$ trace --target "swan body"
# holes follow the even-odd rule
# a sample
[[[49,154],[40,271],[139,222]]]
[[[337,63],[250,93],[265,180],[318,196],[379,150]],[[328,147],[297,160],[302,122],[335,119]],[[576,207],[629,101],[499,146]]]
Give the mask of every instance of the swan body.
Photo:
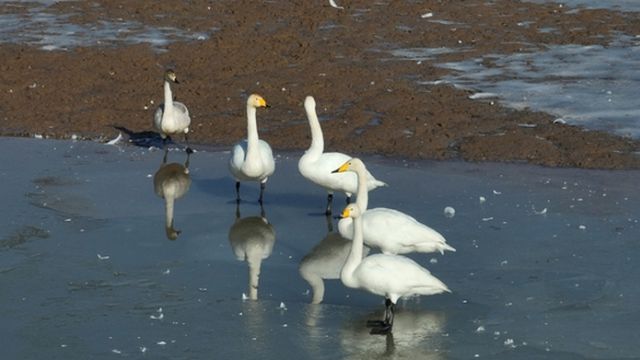
[[[229,231],[229,241],[235,255],[239,261],[246,261],[249,268],[249,299],[254,300],[258,299],[258,287],[262,261],[270,256],[273,250],[276,238],[274,227],[270,224],[264,215],[240,218],[239,210],[236,211],[236,219]]]
[[[400,255],[376,254],[363,258],[364,239],[363,234],[363,223],[362,212],[356,202],[347,206],[342,214],[343,218],[349,217],[353,219],[353,238],[351,250],[341,271],[341,281],[346,287],[362,289],[377,295],[385,297],[386,301],[385,319],[378,330],[384,332],[390,331],[393,324],[393,307],[399,298],[420,295],[433,295],[450,291],[446,285],[434,276],[426,269],[409,258]]]
[[[189,126],[191,121],[187,107],[183,103],[173,100],[173,97],[170,85],[171,82],[178,84],[179,82],[174,71],[172,70],[166,70],[164,78],[164,103],[158,107],[154,115],[154,127],[160,134],[163,140],[167,138],[168,136],[181,133],[186,135],[189,131]]]
[[[270,176],[275,172],[275,162],[273,156],[272,150],[268,143],[258,138],[256,114],[257,107],[268,107],[266,102],[260,95],[252,94],[247,101],[247,139],[240,142],[233,147],[229,164],[229,169],[236,182],[237,198],[239,201],[239,189],[240,181],[255,181],[261,184],[260,202],[262,202],[262,195],[265,184]]]
[[[343,173],[330,173],[352,157],[338,152],[324,152],[324,142],[322,130],[316,112],[316,104],[313,96],[306,96],[304,105],[311,131],[312,141],[310,146],[303,156],[299,159],[298,166],[299,172],[307,179],[326,190],[330,196],[336,191],[345,193],[348,198],[358,190],[358,182],[356,174],[347,172]],[[368,190],[372,190],[378,187],[385,186],[388,184],[378,180],[371,174],[367,170],[366,175],[366,185]],[[330,202],[326,211],[330,214]]]
[[[175,200],[180,198],[189,191],[191,183],[191,178],[189,172],[189,155],[187,155],[187,159],[184,165],[177,163],[166,164],[167,158],[167,152],[165,151],[162,166],[155,172],[153,180],[155,193],[165,200],[165,225],[166,235],[169,240],[176,240],[181,231],[174,228],[174,206]]]
[[[369,246],[379,248],[384,254],[405,254],[414,252],[427,253],[438,252],[442,254],[446,250],[455,252],[455,249],[446,243],[446,239],[439,233],[431,228],[419,222],[409,215],[393,209],[379,207],[368,210],[363,214],[363,220],[366,225],[364,231],[365,243]],[[338,222],[339,234],[351,240],[353,231],[353,220],[348,217]]]
[[[385,208],[374,208],[363,212],[362,219],[364,226],[364,242],[369,246],[378,248],[385,254],[404,254],[414,252],[429,253],[434,252],[455,251],[455,249],[446,243],[446,239],[441,234],[429,227],[419,222],[411,216],[397,210]],[[357,174],[359,185],[356,201],[362,210],[368,207],[368,192],[364,182],[360,178],[366,175],[366,168],[363,162],[357,158],[352,158],[335,171],[342,172],[350,171]],[[353,220],[349,218],[342,218],[338,224],[338,229],[341,235],[350,240],[353,236]]]

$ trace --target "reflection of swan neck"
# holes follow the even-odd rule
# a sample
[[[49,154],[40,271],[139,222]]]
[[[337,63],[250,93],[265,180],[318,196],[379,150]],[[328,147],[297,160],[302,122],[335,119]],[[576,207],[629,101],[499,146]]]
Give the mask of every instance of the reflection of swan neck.
[[[254,300],[258,300],[258,291],[260,271],[262,261],[261,257],[257,257],[253,259],[248,258],[249,274],[249,299]]]
[[[164,111],[165,113],[170,112],[173,108],[173,99],[170,84],[166,79],[164,82]]]
[[[175,199],[171,196],[165,196],[165,208],[166,226],[167,228],[171,227],[172,229],[174,220],[173,221],[174,215],[174,207]]]
[[[341,273],[341,279],[344,284],[350,287],[356,287],[355,280],[353,274],[355,270],[360,264],[362,262],[363,254],[363,230],[362,219],[359,215],[358,217],[353,218],[353,227],[354,231],[351,250],[343,267]]]
[[[302,277],[308,282],[312,289],[313,294],[311,304],[320,304],[324,297],[325,288],[323,279],[317,274],[315,274],[309,271],[301,271]]]
[[[305,108],[311,131],[311,135],[312,139],[311,144],[307,152],[308,153],[319,156],[323,152],[324,148],[324,144],[323,135],[321,128],[315,109],[315,104],[311,104],[305,103]]]

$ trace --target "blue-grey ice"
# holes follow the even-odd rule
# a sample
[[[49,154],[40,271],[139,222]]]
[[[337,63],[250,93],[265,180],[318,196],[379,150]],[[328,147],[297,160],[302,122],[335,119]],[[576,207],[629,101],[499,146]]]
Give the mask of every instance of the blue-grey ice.
[[[325,218],[326,193],[304,179],[297,171],[298,153],[277,153],[278,166],[266,190],[263,210],[257,202],[259,186],[244,186],[239,218],[254,217],[271,225],[275,237],[260,259],[259,283],[252,282],[248,261],[239,261],[228,234],[238,219],[234,183],[227,171],[228,152],[199,150],[190,158],[191,187],[175,204],[174,220],[183,232],[175,241],[166,239],[165,202],[155,194],[152,175],[164,161],[162,150],[84,142],[0,138],[0,179],[3,183],[0,237],[0,317],[5,359],[83,359],[121,356],[169,359],[219,358],[323,358],[538,359],[629,359],[638,357],[640,309],[638,219],[640,204],[637,188],[638,171],[607,171],[545,168],[528,165],[454,162],[400,161],[364,156],[369,169],[391,186],[370,193],[370,205],[398,208],[442,233],[458,252],[439,255],[410,256],[447,284],[453,293],[399,302],[392,337],[373,336],[365,326],[366,319],[380,318],[381,298],[345,287],[331,273],[323,280],[324,292],[320,304],[311,304],[314,295],[310,283],[300,275],[301,263],[332,231],[335,220]],[[182,151],[169,151],[167,163],[185,164],[186,154]],[[455,218],[442,216],[446,205],[457,209]],[[256,283],[256,300],[241,298]],[[343,256],[344,243],[337,242],[336,256]],[[345,200],[337,198],[334,207],[340,207]]]

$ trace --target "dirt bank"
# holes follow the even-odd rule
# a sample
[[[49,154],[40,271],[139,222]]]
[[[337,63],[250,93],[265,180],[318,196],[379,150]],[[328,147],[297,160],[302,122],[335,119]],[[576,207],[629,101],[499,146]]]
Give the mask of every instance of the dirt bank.
[[[106,140],[116,136],[120,128],[137,135],[149,135],[153,111],[162,100],[162,70],[174,67],[182,83],[173,87],[177,99],[187,104],[192,115],[191,140],[195,144],[230,145],[245,135],[244,102],[248,93],[257,92],[264,96],[273,108],[258,113],[261,136],[276,149],[290,150],[307,148],[310,136],[302,105],[305,95],[314,95],[325,133],[326,148],[353,153],[372,153],[413,158],[518,161],[555,166],[569,166],[593,168],[640,168],[640,142],[553,122],[553,117],[543,113],[511,110],[487,101],[469,100],[470,92],[447,85],[418,85],[439,79],[446,71],[430,60],[419,62],[396,59],[389,52],[398,48],[448,48],[455,51],[439,57],[437,61],[470,59],[486,54],[507,54],[539,50],[550,44],[607,44],[616,33],[640,34],[639,17],[605,10],[572,10],[555,4],[541,5],[511,1],[342,1],[343,9],[330,8],[328,1],[189,1],[123,1],[62,2],[48,7],[48,12],[70,14],[69,21],[87,25],[102,21],[132,21],[152,26],[168,26],[207,35],[203,40],[173,42],[161,52],[146,44],[71,48],[65,51],[45,51],[28,45],[0,45],[0,135],[32,136],[36,134],[59,138],[79,137]],[[0,13],[24,14],[30,3],[2,3]],[[420,16],[432,12],[432,17]]]

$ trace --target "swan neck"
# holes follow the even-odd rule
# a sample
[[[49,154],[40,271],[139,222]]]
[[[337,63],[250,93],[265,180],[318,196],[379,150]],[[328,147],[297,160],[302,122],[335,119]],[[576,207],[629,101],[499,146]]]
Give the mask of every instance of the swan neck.
[[[258,133],[256,115],[256,108],[248,105],[247,108],[247,158],[257,150],[259,140]]]
[[[164,103],[165,113],[168,109],[172,109],[173,102],[173,98],[172,93],[169,82],[165,80],[164,83]]]
[[[307,109],[307,115],[310,127],[311,133],[311,139],[312,137],[311,145],[308,151],[316,151],[314,152],[322,153],[324,149],[324,142],[323,135],[319,120],[315,111],[315,109]]]
[[[359,206],[361,212],[367,211],[368,203],[368,198],[367,175],[365,169],[358,169],[356,172],[358,181],[357,184],[358,184],[357,189],[356,199],[355,203]]]
[[[362,218],[358,217],[353,219],[353,237],[351,250],[343,267],[341,273],[341,279],[346,286],[352,287],[356,287],[355,280],[353,274],[362,261],[363,255],[363,231]]]

